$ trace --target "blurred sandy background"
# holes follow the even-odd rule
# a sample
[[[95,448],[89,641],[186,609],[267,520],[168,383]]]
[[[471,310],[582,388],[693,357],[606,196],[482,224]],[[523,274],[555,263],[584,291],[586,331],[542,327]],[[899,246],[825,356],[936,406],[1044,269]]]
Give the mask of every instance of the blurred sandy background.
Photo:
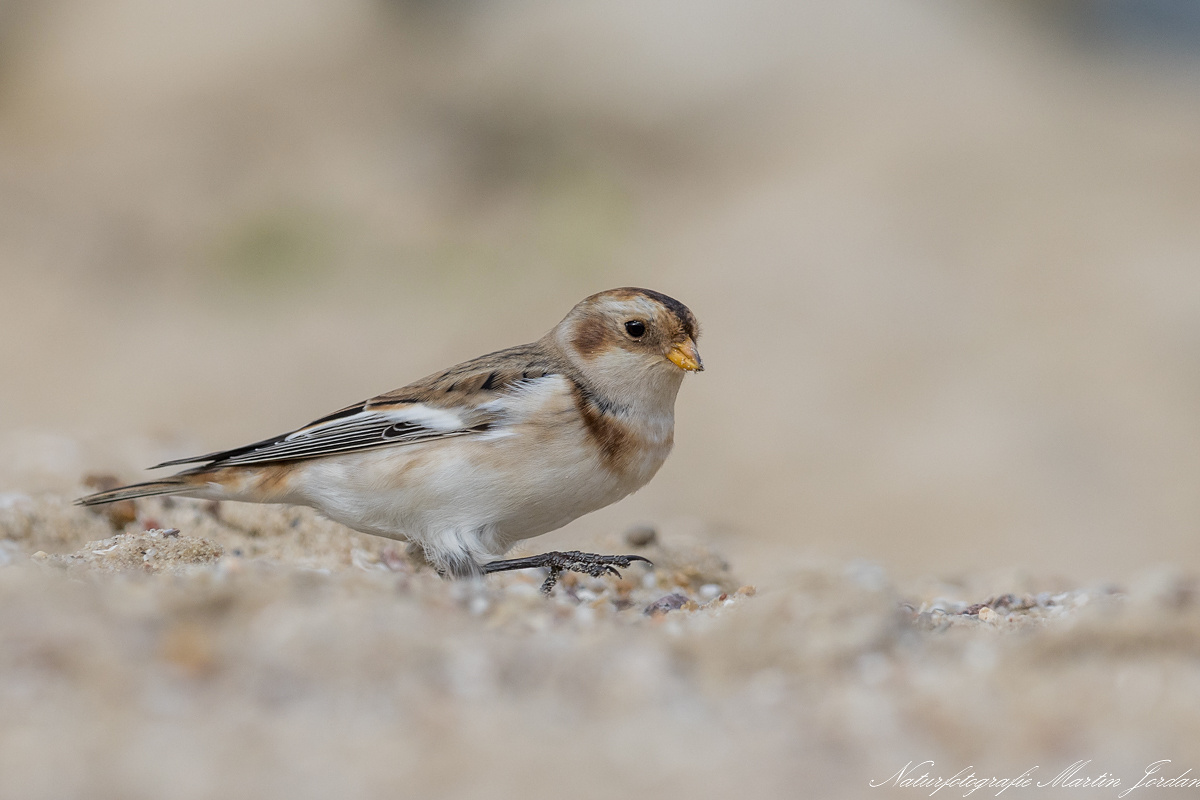
[[[871,558],[910,576],[1003,563],[1087,579],[1165,561],[1200,567],[1200,78],[1187,3],[1160,2],[1141,15],[1132,3],[996,5],[952,2],[681,3],[397,2],[41,2],[9,0],[0,5],[0,471],[5,487],[62,489],[61,475],[101,468],[132,479],[150,462],[269,436],[462,359],[539,336],[586,293],[625,284],[655,287],[688,302],[703,322],[706,374],[688,381],[680,398],[676,455],[639,496],[568,528],[561,541],[651,518],[709,530],[740,564],[757,571],[797,554]]]
[[[1200,770],[1200,586],[1200,12],[1190,0],[700,2],[0,0],[0,795],[26,798],[389,797],[859,797],[910,760],[1013,776],[1037,763],[1046,779],[1079,758],[1131,781],[1155,758]],[[688,379],[678,400],[677,453],[644,491],[537,543],[617,549],[628,525],[649,521],[662,533],[656,572],[563,586],[546,602],[529,575],[464,585],[413,573],[384,540],[351,534],[302,510],[144,501],[132,522],[69,507],[89,471],[139,479],[146,464],[270,436],[468,357],[540,336],[585,294],[630,283],[671,293],[699,314],[706,373]],[[669,591],[686,594],[684,608],[656,618],[641,611]]]

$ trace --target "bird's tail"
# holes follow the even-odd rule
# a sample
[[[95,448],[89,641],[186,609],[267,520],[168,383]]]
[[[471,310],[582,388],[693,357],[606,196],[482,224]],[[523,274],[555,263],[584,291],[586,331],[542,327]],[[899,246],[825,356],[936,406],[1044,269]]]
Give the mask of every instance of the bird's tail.
[[[177,476],[169,478],[139,483],[99,492],[75,500],[75,505],[90,506],[150,496],[174,494],[187,491],[196,487],[182,477]]]

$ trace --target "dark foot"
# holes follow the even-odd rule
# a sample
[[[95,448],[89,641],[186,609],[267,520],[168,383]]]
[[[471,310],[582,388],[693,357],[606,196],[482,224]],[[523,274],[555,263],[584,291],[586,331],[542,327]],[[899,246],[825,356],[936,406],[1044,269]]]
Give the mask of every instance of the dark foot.
[[[607,573],[620,577],[616,567],[628,567],[632,562],[639,561],[651,564],[649,560],[641,556],[633,555],[603,555],[573,551],[554,551],[539,555],[520,558],[495,561],[482,565],[482,569],[485,574],[496,572],[541,567],[547,567],[549,572],[540,589],[545,595],[550,593],[562,572],[571,571],[598,577]]]

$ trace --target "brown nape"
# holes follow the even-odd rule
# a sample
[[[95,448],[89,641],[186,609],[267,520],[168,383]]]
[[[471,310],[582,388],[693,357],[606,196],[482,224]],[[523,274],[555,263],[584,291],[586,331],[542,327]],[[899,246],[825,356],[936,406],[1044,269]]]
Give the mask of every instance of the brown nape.
[[[572,391],[575,402],[589,434],[600,450],[606,467],[613,472],[620,473],[625,470],[632,449],[636,447],[635,435],[619,420],[610,414],[606,414],[599,408],[590,394],[578,382],[572,381]]]
[[[590,360],[596,357],[611,345],[620,343],[618,336],[613,330],[606,318],[590,316],[583,319],[577,327],[572,343],[578,353],[583,357]]]

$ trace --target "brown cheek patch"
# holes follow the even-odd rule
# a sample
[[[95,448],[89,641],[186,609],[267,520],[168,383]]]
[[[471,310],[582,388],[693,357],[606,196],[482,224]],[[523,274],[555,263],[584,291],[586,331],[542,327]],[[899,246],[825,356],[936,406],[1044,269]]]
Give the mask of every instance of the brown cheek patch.
[[[588,318],[581,321],[576,330],[572,343],[579,354],[589,360],[598,356],[605,348],[614,343],[615,337],[610,328],[603,319]]]
[[[621,473],[626,469],[632,453],[637,444],[636,438],[625,425],[615,418],[598,410],[579,386],[575,385],[573,390],[576,406],[582,418],[588,433],[599,449],[605,466],[614,472]]]

